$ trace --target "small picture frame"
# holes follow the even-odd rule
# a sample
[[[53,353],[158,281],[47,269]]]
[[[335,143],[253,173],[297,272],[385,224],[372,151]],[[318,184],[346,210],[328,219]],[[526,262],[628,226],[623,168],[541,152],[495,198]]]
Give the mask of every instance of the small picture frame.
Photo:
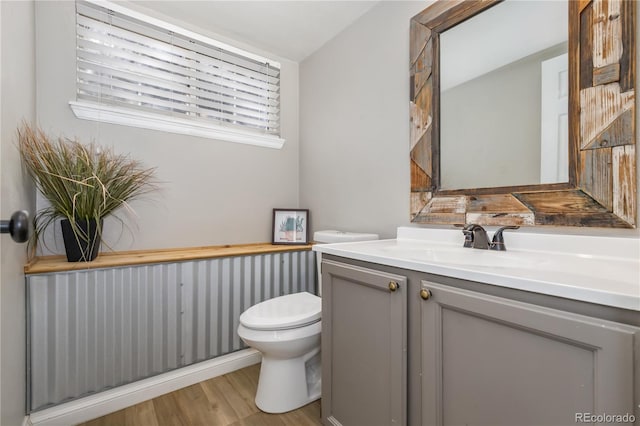
[[[272,244],[309,244],[309,209],[281,209],[275,208],[273,212],[272,239]]]

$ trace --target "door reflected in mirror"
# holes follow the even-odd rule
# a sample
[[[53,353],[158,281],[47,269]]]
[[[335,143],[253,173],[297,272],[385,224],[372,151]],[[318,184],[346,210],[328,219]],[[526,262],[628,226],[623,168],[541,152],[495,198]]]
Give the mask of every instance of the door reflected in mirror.
[[[497,187],[568,182],[568,74],[567,70],[568,6],[566,1],[523,1],[507,0],[442,33],[440,37],[440,112],[440,165],[441,175],[440,188],[444,190]]]

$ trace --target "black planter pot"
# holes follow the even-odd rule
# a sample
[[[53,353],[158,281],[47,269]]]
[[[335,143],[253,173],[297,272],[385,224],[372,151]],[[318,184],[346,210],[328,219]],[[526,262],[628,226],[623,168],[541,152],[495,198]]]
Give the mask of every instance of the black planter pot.
[[[63,238],[68,262],[91,261],[97,257],[99,250],[101,241],[96,220],[92,219],[88,220],[89,221],[76,219],[76,226],[79,231],[77,237],[74,233],[70,221],[64,218],[61,222]],[[102,220],[100,220],[100,228],[102,228]]]

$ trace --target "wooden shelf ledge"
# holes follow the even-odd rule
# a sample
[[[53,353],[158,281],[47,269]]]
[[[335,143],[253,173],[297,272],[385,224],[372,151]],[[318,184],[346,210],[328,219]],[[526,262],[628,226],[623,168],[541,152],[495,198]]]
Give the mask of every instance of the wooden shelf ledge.
[[[166,263],[204,259],[273,253],[311,250],[313,244],[299,245],[275,245],[268,243],[253,243],[255,244],[230,245],[169,249],[110,252],[102,253],[92,262],[67,262],[65,256],[45,256],[36,258],[24,267],[25,274],[37,274],[61,272],[147,264]]]

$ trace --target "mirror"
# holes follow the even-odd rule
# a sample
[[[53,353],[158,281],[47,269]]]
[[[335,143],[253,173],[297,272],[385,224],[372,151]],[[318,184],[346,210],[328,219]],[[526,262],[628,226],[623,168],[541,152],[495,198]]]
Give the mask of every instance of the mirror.
[[[507,0],[442,33],[440,37],[441,149],[441,189],[456,189],[568,182],[568,82],[567,73],[568,7],[566,1],[525,2]],[[547,20],[544,33],[540,31],[539,23]]]
[[[562,67],[555,71],[551,85],[557,92],[569,94],[566,116],[560,105],[553,114],[556,125],[551,133],[567,135],[552,144],[515,152],[515,158],[508,156],[510,148],[526,146],[525,139],[545,141],[543,126],[536,130],[530,125],[510,126],[512,118],[486,106],[499,103],[495,90],[482,94],[472,92],[459,99],[450,100],[451,89],[465,85],[450,83],[459,68],[470,68],[480,62],[466,52],[448,66],[450,43],[447,39],[468,27],[461,43],[468,47],[486,31],[474,29],[474,20],[483,20],[501,9],[509,11],[501,20],[509,23],[511,30],[497,38],[515,41],[523,26],[512,3],[554,5],[550,2],[486,1],[480,2],[452,1],[434,3],[411,20],[410,61],[410,120],[411,221],[417,223],[504,225],[547,225],[625,227],[636,227],[636,206],[635,99],[635,24],[636,2],[627,0],[585,0],[564,2],[565,12],[546,12],[533,19],[530,11],[527,19],[535,24],[532,39],[544,38],[550,27],[567,27],[557,21],[564,19],[568,24],[566,87],[562,81]],[[517,75],[513,68],[537,53],[530,53],[497,67],[502,74],[497,80],[503,82]],[[493,40],[485,40],[482,47],[472,48],[484,58],[495,52],[504,57],[509,48]],[[494,122],[488,126],[489,134],[481,137],[479,109],[492,111]],[[492,146],[494,133],[515,126],[515,132],[501,137],[508,145]],[[564,42],[555,40],[542,48],[543,55],[555,56]],[[499,171],[492,179],[482,180],[494,169],[506,165],[515,170],[512,178]],[[509,109],[523,109],[523,103],[508,101]],[[541,113],[523,113],[542,124]],[[513,91],[524,89],[532,83],[515,83]],[[463,122],[468,127],[463,135],[456,134]],[[533,172],[523,173],[528,163],[534,163]],[[560,157],[548,153],[559,152]]]

